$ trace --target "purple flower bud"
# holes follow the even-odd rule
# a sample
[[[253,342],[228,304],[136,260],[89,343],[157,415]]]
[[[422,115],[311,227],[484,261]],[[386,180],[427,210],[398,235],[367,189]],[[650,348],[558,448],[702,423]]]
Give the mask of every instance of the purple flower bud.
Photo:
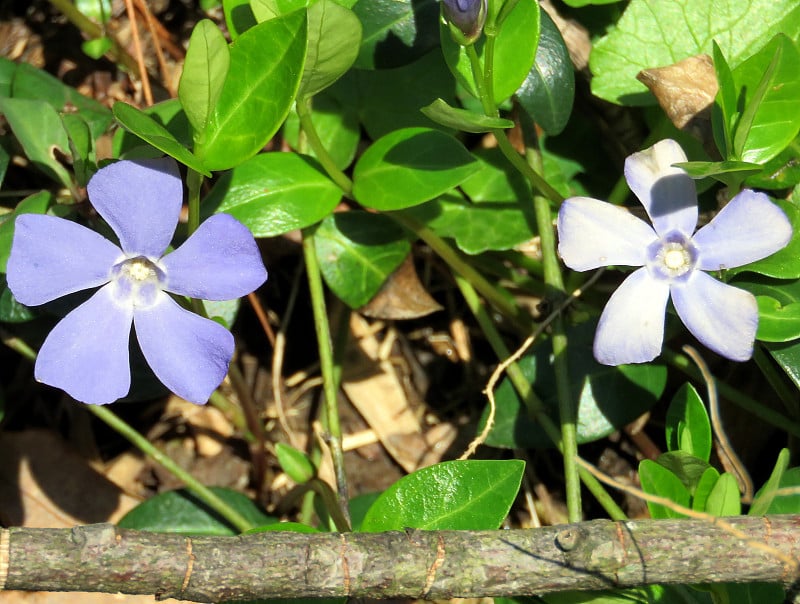
[[[485,22],[487,9],[486,0],[442,0],[442,9],[445,20],[451,27],[451,32],[454,27],[463,35],[463,39],[457,39],[458,42],[464,44],[470,44],[478,38],[481,32]]]

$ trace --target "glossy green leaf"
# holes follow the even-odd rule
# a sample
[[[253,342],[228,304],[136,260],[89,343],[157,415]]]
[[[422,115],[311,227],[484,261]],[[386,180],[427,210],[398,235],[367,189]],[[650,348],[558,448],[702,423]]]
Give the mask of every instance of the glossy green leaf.
[[[359,116],[370,138],[377,139],[386,134],[400,128],[417,126],[438,127],[436,123],[422,113],[420,108],[430,104],[437,98],[441,98],[452,105],[456,105],[455,85],[440,51],[434,50],[413,63],[398,68],[370,71],[357,69],[354,75],[357,83]]]
[[[741,514],[741,509],[740,494],[737,482],[734,476],[729,473],[723,473],[716,482],[707,499],[704,511],[715,516],[735,516]]]
[[[495,530],[501,525],[518,493],[525,465],[521,460],[469,460],[444,462],[424,468],[402,478],[386,490],[376,501],[368,512],[362,525],[362,532],[375,532],[413,528],[429,530]]]
[[[348,507],[350,513],[351,525],[353,532],[360,532],[363,521],[369,509],[380,496],[381,492],[373,492],[359,495],[350,499]]]
[[[193,143],[192,128],[178,99],[169,99],[140,110],[169,132],[170,137],[176,139],[180,145],[189,149]],[[115,133],[112,144],[113,156],[128,159],[161,157],[163,152],[147,143],[143,139],[124,128],[119,128]]]
[[[434,102],[427,106],[421,108],[422,113],[435,122],[448,128],[465,132],[477,133],[488,132],[494,129],[501,129],[512,128],[514,125],[513,121],[504,118],[487,116],[464,109],[452,107],[438,97]]]
[[[207,535],[212,536],[225,536],[234,535],[238,532],[215,512],[209,508],[186,489],[180,489],[159,494],[145,501],[130,511],[117,523],[119,527],[163,533],[175,533],[193,536]],[[226,503],[238,512],[254,526],[260,526],[276,522],[278,520],[267,515],[252,501],[243,494],[226,488],[212,487],[211,490]]]
[[[72,179],[67,171],[55,157],[56,150],[68,157],[70,154],[69,141],[60,117],[54,108],[45,101],[13,98],[0,98],[0,111],[4,116],[31,163],[48,176],[65,187],[70,188],[72,184]]]
[[[753,163],[729,160],[720,162],[706,162],[702,161],[682,162],[674,164],[684,170],[693,178],[697,179],[710,177],[727,185],[734,183],[741,183],[744,178],[750,175],[757,174],[762,171],[762,166],[758,164]]]
[[[692,509],[701,512],[705,511],[708,498],[720,476],[719,472],[714,467],[708,467],[699,478],[692,494]]]
[[[257,21],[262,22],[273,19],[278,18],[296,10],[308,7],[312,0],[250,0],[250,5]]]
[[[770,296],[757,296],[756,299],[758,304],[759,322],[756,336],[758,340],[768,342],[787,342],[800,338],[800,301],[783,304]]]
[[[800,339],[795,341],[786,343],[768,344],[765,345],[770,354],[781,367],[793,383],[796,389],[800,390]]]
[[[6,279],[4,274],[0,274],[0,321],[7,323],[21,323],[29,321],[33,319],[37,316],[35,312],[28,307],[21,304],[16,300],[7,285]]]
[[[704,461],[709,461],[712,444],[712,435],[710,421],[703,402],[696,390],[691,384],[685,383],[674,396],[667,411],[666,420],[666,443],[669,451],[683,451]]]
[[[515,96],[523,110],[548,134],[555,135],[563,130],[571,114],[575,92],[574,68],[564,41],[558,29],[545,11],[541,11],[541,32],[533,66],[517,91]]]
[[[796,493],[784,495],[779,494],[775,495],[767,511],[767,514],[800,514],[800,494]],[[800,467],[794,467],[785,471],[780,481],[779,486],[780,489],[792,489],[796,491],[800,488]]]
[[[570,375],[570,391],[575,398],[578,410],[577,438],[579,443],[594,442],[620,429],[651,408],[663,393],[667,377],[666,367],[655,363],[613,367],[597,364],[591,353],[596,323],[586,322],[567,329]],[[494,427],[488,436],[486,444],[506,448],[548,448],[554,445],[522,403],[507,377],[500,384],[495,392],[497,407]],[[552,346],[550,341],[543,341],[533,346],[531,353],[518,361],[522,371],[543,403],[549,416],[558,422],[558,399],[552,362]],[[480,427],[486,422],[486,409],[480,421]]]
[[[535,221],[532,204],[506,203],[470,203],[455,195],[448,194],[439,198],[404,211],[430,228],[440,236],[454,239],[458,248],[469,254],[478,254],[490,250],[508,250],[535,237]]]
[[[240,35],[257,24],[257,22],[252,10],[249,0],[223,0],[223,8],[226,25],[232,40],[236,40]]]
[[[520,0],[506,18],[496,36],[493,66],[493,85],[495,102],[499,103],[507,99],[516,92],[531,70],[536,56],[540,26],[540,9],[535,0]],[[440,40],[445,60],[451,71],[461,85],[474,96],[478,96],[474,84],[471,65],[465,48],[454,41],[447,25],[440,20]],[[479,56],[482,64],[485,60],[485,37],[482,37],[473,45]]]
[[[413,206],[429,200],[457,186],[469,176],[476,166],[476,161],[458,140],[440,131],[423,128],[408,128],[395,131],[374,142],[364,153],[355,166],[353,192],[357,201],[366,207],[382,210],[395,210]]]
[[[123,127],[157,149],[196,171],[207,176],[211,175],[209,171],[200,160],[178,141],[169,131],[147,114],[123,102],[116,102],[113,108],[114,115]]]
[[[240,164],[257,153],[279,128],[291,108],[301,77],[306,51],[306,11],[297,11],[280,18],[261,23],[240,35],[230,47],[230,68],[218,100],[210,117],[201,142],[195,147],[195,153],[209,170],[225,170]]]
[[[67,133],[75,181],[83,188],[96,170],[96,157],[94,141],[91,136],[90,126],[79,113],[63,113],[61,117],[64,128]]]
[[[472,152],[479,162],[474,171],[459,187],[472,202],[501,202],[518,203],[522,200],[529,199],[531,195],[531,189],[527,180],[510,163],[498,147],[488,149],[476,149]]]
[[[773,35],[780,32],[793,39],[800,37],[800,5],[794,0],[714,0],[681,3],[656,0],[632,0],[622,16],[608,34],[595,42],[590,59],[590,68],[593,75],[592,92],[599,97],[612,102],[630,105],[655,104],[655,99],[636,78],[637,73],[643,69],[669,65],[693,55],[712,52],[712,40],[716,40],[725,56],[732,65],[755,53]]]
[[[800,163],[795,160],[795,147],[800,144],[800,137],[796,137],[789,146],[763,165],[760,173],[747,177],[743,185],[748,188],[771,190],[791,189],[800,183]]]
[[[232,215],[248,227],[256,237],[266,237],[278,235],[316,223],[333,211],[341,197],[341,190],[325,175],[316,162],[307,156],[291,153],[273,152],[258,155],[222,175],[203,202],[202,209],[204,216],[216,212],[222,212]]]
[[[351,7],[364,27],[361,45],[355,66],[362,69],[385,69],[398,67],[413,62],[438,45],[439,3],[435,0],[360,0]]]
[[[178,88],[178,97],[190,123],[198,136],[203,132],[218,100],[230,65],[230,54],[226,40],[216,25],[207,18],[197,23],[191,35]]]
[[[353,162],[360,139],[360,133],[356,103],[352,101],[352,95],[348,95],[348,87],[339,85],[346,80],[342,79],[331,87],[314,96],[311,120],[324,147],[328,152],[336,167],[343,170]],[[299,151],[300,133],[300,124],[296,112],[292,111],[287,118],[283,128],[284,137],[292,148]],[[317,157],[312,148],[308,148],[308,154],[313,157]]]
[[[724,55],[716,42],[712,41],[713,61],[718,84],[718,91],[716,95],[711,118],[714,139],[721,156],[725,159],[730,159],[733,155],[733,139],[735,123],[738,118],[738,111],[736,105],[737,93],[731,70]]]
[[[744,109],[736,127],[733,144],[735,156],[747,162],[764,163],[779,153],[797,136],[800,129],[800,114],[789,109],[800,104],[800,76],[796,70],[800,60],[800,53],[791,39],[779,34],[772,42],[734,71],[734,78],[739,88],[745,91]],[[746,75],[755,71],[758,81]],[[767,56],[770,61],[764,66]]]
[[[689,491],[680,479],[673,473],[662,465],[650,460],[643,460],[639,465],[639,476],[642,489],[647,493],[664,497],[677,504],[689,508],[691,497]],[[683,515],[661,504],[647,502],[648,508],[653,519],[672,518],[681,518]]]
[[[298,98],[312,96],[334,83],[352,66],[358,55],[362,29],[359,19],[352,11],[342,6],[333,0],[319,0],[308,9],[308,48],[305,66],[298,92]]]
[[[783,476],[789,466],[791,455],[789,449],[783,448],[778,455],[775,465],[768,479],[761,489],[756,492],[747,515],[754,516],[761,516],[768,513],[775,497],[775,491],[780,487]]]
[[[778,199],[773,201],[781,208],[791,223],[793,231],[792,238],[786,247],[763,259],[730,271],[729,274],[735,274],[749,271],[780,279],[795,279],[800,278],[800,205],[795,201]]]
[[[303,452],[291,446],[284,443],[275,443],[275,453],[281,468],[291,480],[298,484],[303,484],[313,479],[316,475],[316,469],[307,455]]]
[[[411,247],[402,229],[387,216],[361,211],[350,211],[327,216],[315,232],[314,240],[322,274],[327,284],[338,297],[353,309],[359,308],[371,300],[391,274],[410,253]]]

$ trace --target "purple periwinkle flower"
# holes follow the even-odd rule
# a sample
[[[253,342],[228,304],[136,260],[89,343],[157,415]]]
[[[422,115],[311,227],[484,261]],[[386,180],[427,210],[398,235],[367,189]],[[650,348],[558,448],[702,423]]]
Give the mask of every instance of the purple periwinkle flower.
[[[214,300],[234,299],[250,293],[264,282],[267,275],[254,238],[245,226],[224,213],[207,219],[178,249],[164,255],[177,225],[182,204],[183,188],[176,162],[169,158],[152,160],[118,161],[99,170],[87,185],[90,201],[120,239],[119,247],[99,234],[76,223],[49,215],[25,214],[16,219],[15,232],[7,268],[7,284],[18,301],[33,307],[81,290],[99,288],[91,297],[64,317],[49,334],[39,352],[35,367],[36,380],[62,389],[79,401],[91,404],[108,404],[126,395],[130,390],[129,341],[132,324],[142,351],[153,372],[170,390],[193,403],[204,404],[226,375],[234,348],[233,336],[223,326],[184,309],[165,292],[201,299]]]
[[[787,245],[792,235],[791,224],[785,215],[764,193],[742,190],[706,225],[695,232],[698,217],[697,196],[694,182],[685,171],[671,165],[686,160],[684,152],[674,140],[662,140],[650,148],[627,158],[624,171],[627,182],[648,213],[653,227],[619,207],[592,198],[574,197],[563,202],[558,218],[559,252],[568,267],[581,271],[612,265],[641,266],[626,278],[609,300],[600,318],[593,347],[595,358],[601,363],[609,365],[648,362],[660,354],[664,335],[664,313],[670,296],[679,317],[692,334],[708,348],[731,360],[744,361],[751,357],[758,323],[758,308],[754,296],[743,290],[723,283],[703,272],[739,267],[770,255]]]
[[[442,0],[442,11],[447,22],[456,28],[463,35],[463,39],[457,40],[461,43],[469,44],[475,41],[479,36],[485,23],[486,18],[487,4],[486,0]]]

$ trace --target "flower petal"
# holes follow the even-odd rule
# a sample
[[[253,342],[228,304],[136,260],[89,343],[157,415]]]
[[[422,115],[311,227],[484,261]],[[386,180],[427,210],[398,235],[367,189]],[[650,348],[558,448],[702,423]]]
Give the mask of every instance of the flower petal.
[[[698,216],[696,186],[694,182],[683,169],[670,166],[675,163],[687,161],[686,155],[677,142],[666,138],[646,150],[630,155],[625,162],[624,173],[629,186],[648,212],[657,233],[661,236],[667,235],[671,230],[678,230],[689,236],[694,232]]]
[[[160,257],[169,244],[177,225],[183,197],[183,187],[176,161],[169,157],[160,159],[122,160],[100,169],[90,180],[87,186],[88,194],[93,205],[118,236],[123,250],[130,255],[142,255],[152,258]]]
[[[575,270],[582,271],[609,265],[641,266],[645,264],[647,247],[658,237],[648,224],[621,208],[599,200],[582,197],[573,197],[564,201],[560,207],[557,225],[559,238],[559,253],[567,266]]]
[[[689,330],[703,345],[726,358],[736,361],[746,361],[752,356],[754,340],[758,324],[758,312],[757,303],[753,295],[746,291],[723,283],[700,271],[695,271],[684,285],[671,287],[673,302],[678,315]]]
[[[218,214],[206,220],[189,239],[175,251],[165,256],[161,262],[167,276],[166,290],[199,299],[214,300],[228,300],[243,296],[255,290],[266,280],[267,274],[257,245],[249,229],[228,214]]]
[[[144,356],[157,377],[171,390],[188,401],[199,404],[204,404],[226,375],[234,348],[234,337],[221,325],[183,309],[166,294],[162,292],[160,301],[154,306],[147,309],[136,309],[134,316],[135,331]]]
[[[43,304],[68,294],[98,286],[108,282],[110,269],[123,253],[118,247],[95,232],[71,221],[51,216],[35,214],[23,214],[16,219],[14,236],[7,268],[7,283],[16,299],[23,304],[33,306]]]
[[[627,277],[610,298],[599,320],[593,347],[594,355],[598,362],[608,365],[617,365],[629,363],[641,363],[650,361],[660,354],[663,341],[665,308],[669,297],[669,286],[666,281],[655,280],[645,267],[637,270]]]
[[[130,388],[129,350],[128,346],[132,319],[132,310],[116,305],[112,300],[109,287],[103,287],[87,301],[76,308],[64,317],[49,334],[39,351],[35,366],[35,377],[38,381],[62,389],[75,399],[88,404],[108,404],[126,395]]]
[[[749,190],[743,190],[738,194],[706,225],[697,231],[693,239],[699,253],[698,267],[703,270],[719,270],[741,266],[761,259],[772,254],[786,246],[792,237],[792,226],[785,214],[777,205],[771,202],[766,194]]]

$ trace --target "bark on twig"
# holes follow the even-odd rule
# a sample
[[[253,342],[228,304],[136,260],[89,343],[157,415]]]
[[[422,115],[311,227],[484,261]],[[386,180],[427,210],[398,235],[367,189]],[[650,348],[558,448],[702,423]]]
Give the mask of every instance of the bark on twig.
[[[458,597],[515,596],[566,590],[586,590],[668,583],[779,582],[788,587],[797,586],[800,548],[800,516],[738,517],[716,523],[694,520],[671,520],[614,522],[603,520],[531,530],[485,531],[409,531],[367,534],[269,532],[236,537],[191,537],[126,530],[106,523],[66,529],[15,528],[0,531],[0,589],[117,592],[208,602],[241,599],[343,596],[440,599]]]

